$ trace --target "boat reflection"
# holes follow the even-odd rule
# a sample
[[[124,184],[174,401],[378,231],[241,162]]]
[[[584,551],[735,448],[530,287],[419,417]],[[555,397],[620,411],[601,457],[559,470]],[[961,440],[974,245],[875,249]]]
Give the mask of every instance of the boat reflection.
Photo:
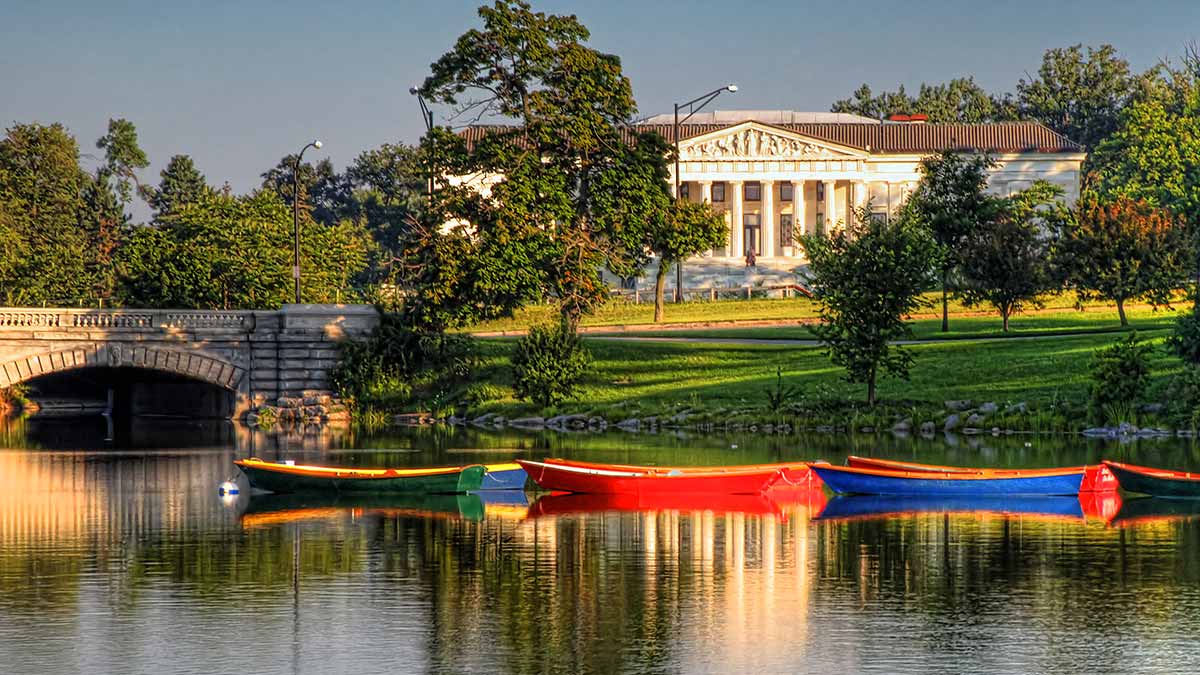
[[[818,510],[825,504],[826,496],[821,488],[798,489],[777,490],[766,494],[725,495],[721,494],[643,494],[639,495],[617,494],[556,493],[542,496],[528,509],[529,517],[610,512],[652,512],[669,511],[686,512],[737,513],[749,515],[773,515],[783,517],[790,511],[798,507],[806,507],[810,513]]]
[[[319,521],[334,522],[372,517],[395,518],[423,518],[460,519],[478,521],[490,516],[524,517],[528,509],[528,499],[522,491],[500,491],[471,494],[449,495],[410,494],[406,495],[335,495],[331,496],[282,494],[255,495],[247,501],[240,520],[244,529],[272,527],[287,523]]]
[[[829,500],[824,509],[816,516],[815,520],[862,520],[892,518],[934,513],[947,514],[967,514],[1001,516],[1030,516],[1054,520],[1107,520],[1120,509],[1121,499],[1117,493],[1089,493],[1078,496],[909,496],[839,495]]]
[[[1144,497],[1126,500],[1109,522],[1116,527],[1132,527],[1189,521],[1200,518],[1200,500],[1186,499],[1169,499],[1153,497]]]

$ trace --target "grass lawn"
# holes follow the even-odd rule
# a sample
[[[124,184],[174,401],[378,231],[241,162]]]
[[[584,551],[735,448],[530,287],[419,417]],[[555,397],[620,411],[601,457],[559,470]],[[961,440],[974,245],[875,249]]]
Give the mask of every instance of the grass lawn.
[[[791,321],[816,320],[819,306],[812,300],[802,297],[790,299],[723,300],[714,302],[668,303],[665,324]],[[1115,306],[1102,302],[1083,303],[1084,311],[1077,311],[1073,294],[1054,294],[1044,298],[1045,309],[1014,317],[1010,322],[1013,331],[1081,331],[1119,327]],[[591,328],[610,326],[636,326],[647,335],[656,334],[652,303],[633,304],[614,300],[583,320],[581,325]],[[968,308],[953,299],[950,304],[952,332],[944,337],[978,336],[985,333],[1002,334],[1000,317],[986,308]],[[807,338],[810,334],[801,326],[741,327],[699,326],[690,334],[697,336],[787,338]],[[469,328],[470,332],[522,331],[535,324],[553,320],[555,309],[550,305],[533,305],[518,311],[514,317],[479,323]],[[913,321],[920,337],[940,337],[940,293],[926,293],[927,309]],[[1156,312],[1149,307],[1137,306],[1126,310],[1138,329],[1165,328],[1175,313],[1165,309]],[[1180,300],[1180,306],[1186,305],[1186,300]]]
[[[481,341],[488,365],[485,372],[500,396],[477,407],[481,411],[501,412],[508,416],[563,413],[597,413],[613,419],[636,415],[667,414],[686,408],[718,415],[732,411],[765,411],[766,393],[776,385],[776,367],[782,367],[785,385],[798,388],[797,400],[863,399],[866,387],[842,382],[842,370],[833,366],[819,347],[758,345],[711,345],[699,343],[587,341],[595,359],[594,373],[587,379],[576,400],[549,411],[538,411],[531,405],[513,400],[507,384],[507,360],[512,340],[489,339]],[[1065,400],[1081,406],[1087,399],[1088,367],[1094,351],[1115,341],[1113,335],[1084,335],[1067,337],[1004,341],[955,340],[909,347],[916,361],[909,381],[886,379],[880,381],[880,399],[937,404],[950,399],[990,400],[1000,403],[1024,401],[1034,408]],[[1181,367],[1161,346],[1163,335],[1152,336],[1152,394],[1160,395],[1168,379]]]
[[[1002,332],[1000,318],[993,316],[951,316],[950,331],[942,334],[940,318],[916,319],[911,322],[916,339],[937,340],[972,339],[986,337],[999,337],[1049,335],[1072,333],[1113,333],[1123,331],[1116,311],[1100,307],[1085,310],[1063,309],[1020,315],[1011,319],[1009,333]],[[724,327],[664,330],[627,330],[608,334],[626,336],[780,340],[813,339],[811,332],[803,325],[744,327]],[[1140,307],[1126,310],[1131,327],[1141,332],[1167,330],[1172,327],[1176,315],[1175,311]]]

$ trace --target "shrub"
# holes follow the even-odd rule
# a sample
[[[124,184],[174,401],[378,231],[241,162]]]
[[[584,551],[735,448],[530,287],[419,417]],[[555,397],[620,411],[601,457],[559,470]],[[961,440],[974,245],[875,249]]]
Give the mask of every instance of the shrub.
[[[1188,363],[1193,364],[1200,364],[1200,314],[1194,310],[1181,313],[1176,320],[1172,335],[1167,340],[1167,344],[1171,351]]]
[[[1173,419],[1191,422],[1194,413],[1200,408],[1200,367],[1190,365],[1173,378],[1167,389],[1167,411]]]
[[[1090,367],[1092,383],[1089,407],[1093,417],[1098,418],[1118,411],[1130,409],[1144,393],[1149,380],[1149,367],[1148,358],[1150,347],[1139,342],[1136,332],[1131,332],[1128,336],[1107,347],[1096,351]]]
[[[517,341],[511,361],[514,373],[513,384],[514,393],[518,398],[531,401],[544,408],[554,405],[572,396],[578,383],[590,366],[591,358],[578,335],[561,325],[542,325],[531,328],[528,335]]]

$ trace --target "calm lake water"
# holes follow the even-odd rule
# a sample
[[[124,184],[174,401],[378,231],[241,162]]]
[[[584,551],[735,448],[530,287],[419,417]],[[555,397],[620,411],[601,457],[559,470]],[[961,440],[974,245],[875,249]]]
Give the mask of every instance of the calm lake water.
[[[1200,470],[1200,449],[1177,440],[1124,445],[1021,436],[928,441],[870,437],[768,437],[490,434],[479,431],[415,430],[408,433],[271,436],[224,424],[165,422],[113,430],[93,420],[0,423],[0,593],[0,671],[8,673],[378,673],[387,672],[576,673],[1200,673],[1200,507],[1171,509],[1143,501],[1016,500],[1005,504],[931,504],[829,499],[822,493],[799,493],[785,500],[730,499],[629,511],[593,499],[529,498],[482,502],[474,497],[353,503],[269,497],[222,500],[215,487],[234,473],[233,459],[250,455],[349,464],[443,464],[553,455],[660,464],[716,464],[823,458],[840,463],[849,452],[940,463],[1047,466],[1095,461],[1101,456]]]

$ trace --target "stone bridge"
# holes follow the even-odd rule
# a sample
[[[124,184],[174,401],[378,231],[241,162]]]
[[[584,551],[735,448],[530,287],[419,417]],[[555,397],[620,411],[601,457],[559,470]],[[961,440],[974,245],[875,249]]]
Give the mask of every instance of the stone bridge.
[[[371,306],[294,304],[275,311],[204,311],[180,310],[0,308],[0,388],[61,372],[87,368],[132,368],[157,371],[208,383],[233,393],[235,400],[233,415],[238,417],[250,407],[284,397],[299,397],[305,392],[329,392],[329,371],[336,361],[339,341],[363,338],[378,324],[378,312]]]

